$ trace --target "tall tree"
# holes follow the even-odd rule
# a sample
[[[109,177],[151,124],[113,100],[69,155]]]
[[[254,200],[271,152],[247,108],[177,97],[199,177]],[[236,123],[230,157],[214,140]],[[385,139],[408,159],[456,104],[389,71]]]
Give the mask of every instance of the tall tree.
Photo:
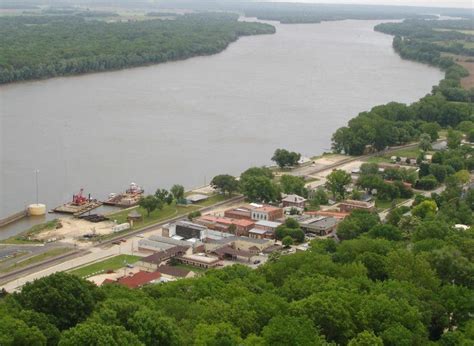
[[[234,176],[232,176],[227,174],[223,174],[214,177],[211,182],[211,185],[213,188],[221,190],[223,194],[228,193],[230,197],[231,196],[233,192],[237,191],[239,187],[239,183]]]
[[[185,190],[183,186],[178,184],[176,184],[171,187],[170,191],[174,198],[178,201],[182,200],[184,197]]]
[[[343,170],[337,169],[331,172],[327,177],[326,187],[332,192],[334,198],[340,198],[344,199],[347,193],[346,188],[352,181],[350,174]]]
[[[301,157],[301,154],[295,152],[291,152],[285,149],[277,149],[274,153],[273,158],[272,156],[272,161],[276,162],[279,167],[282,168],[289,166],[293,166],[297,165]]]
[[[92,311],[99,297],[96,286],[89,282],[69,274],[59,272],[42,279],[27,283],[22,289],[21,293],[15,295],[15,298],[24,309],[29,309],[46,314],[60,330],[69,328],[84,320]]]
[[[151,212],[152,212],[157,209],[161,209],[160,206],[162,207],[162,201],[160,201],[156,196],[152,195],[149,195],[144,197],[140,198],[139,202],[139,206],[147,211],[147,215],[149,216]]]

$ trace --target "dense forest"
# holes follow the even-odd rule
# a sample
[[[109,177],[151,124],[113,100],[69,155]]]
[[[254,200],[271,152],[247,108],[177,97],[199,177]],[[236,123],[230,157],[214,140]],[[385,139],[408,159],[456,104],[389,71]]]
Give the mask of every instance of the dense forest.
[[[183,8],[187,9],[204,10],[237,11],[243,13],[247,16],[252,17],[256,17],[263,20],[274,20],[283,23],[318,23],[322,21],[352,19],[370,20],[375,19],[433,18],[438,14],[447,16],[458,17],[467,17],[472,18],[472,13],[466,9],[444,8],[433,8],[409,6],[388,6],[366,5],[330,4],[317,4],[305,3],[242,1],[182,0],[163,0],[156,5],[160,8],[167,9]]]
[[[103,21],[87,19],[82,16],[16,16],[0,18],[0,83],[110,70],[188,58],[193,56],[214,54],[221,51],[241,35],[270,34],[275,32],[275,28],[268,24],[244,22],[239,22],[235,14],[209,14],[180,15],[174,20],[151,20],[107,23]]]
[[[466,90],[461,87],[460,80],[470,73],[445,53],[454,53],[468,55],[474,54],[474,50],[467,45],[472,42],[474,35],[462,32],[472,27],[472,22],[468,20],[448,20],[444,21],[422,20],[406,20],[401,23],[387,23],[376,25],[375,30],[394,35],[393,47],[403,58],[418,61],[436,66],[445,71],[445,77],[437,86],[433,87],[432,93],[410,105],[395,103],[377,106],[367,112],[363,112],[349,121],[348,126],[339,128],[332,136],[333,149],[338,152],[344,152],[351,155],[360,155],[369,150],[381,151],[388,146],[401,145],[415,140],[431,126],[437,126],[441,128],[457,128],[462,122],[474,120],[474,89]],[[444,42],[459,42],[448,45]]]
[[[466,20],[444,20],[440,21],[430,20],[414,20],[406,20],[401,23],[385,23],[377,25],[375,30],[395,36],[408,46],[406,50],[419,51],[419,56],[410,58],[433,64],[437,64],[436,59],[439,59],[439,53],[444,52],[472,56],[474,56],[474,25],[472,19]],[[402,53],[409,54],[403,51],[399,41],[396,46],[394,43],[395,48]]]
[[[208,271],[202,277],[148,286],[134,291],[112,283],[99,287],[72,275],[58,273],[25,285],[20,293],[5,294],[0,301],[0,345],[7,345],[230,345],[397,345],[472,345],[474,341],[474,231],[452,227],[464,215],[470,218],[474,207],[474,190],[463,190],[462,180],[453,175],[444,192],[431,198],[418,196],[412,208],[402,207],[392,210],[385,224],[380,222],[378,215],[363,211],[355,212],[339,225],[338,234],[343,241],[313,240],[309,250],[291,255],[271,255],[268,263],[255,270],[239,265]]]

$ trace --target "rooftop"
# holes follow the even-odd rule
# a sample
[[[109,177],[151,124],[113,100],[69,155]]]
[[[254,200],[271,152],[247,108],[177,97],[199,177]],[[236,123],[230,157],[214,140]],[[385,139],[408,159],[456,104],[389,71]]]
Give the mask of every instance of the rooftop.
[[[128,215],[129,218],[140,218],[143,216],[135,209],[131,211]]]
[[[266,233],[268,231],[264,230],[254,228],[250,230],[249,233],[257,234],[261,234],[262,235]]]
[[[253,256],[253,254],[248,251],[235,249],[228,245],[219,248],[213,251],[218,255],[220,256],[227,255],[245,257],[249,258]]]
[[[189,255],[185,255],[181,256],[181,258],[186,259],[193,261],[200,262],[206,264],[212,264],[218,262],[219,260],[217,257],[205,255],[206,254],[193,254]]]
[[[140,239],[138,243],[138,246],[142,248],[146,248],[155,249],[158,251],[169,249],[174,247],[176,245],[157,241],[156,241],[148,239]]]
[[[230,244],[230,243],[238,241],[247,242],[255,244],[264,244],[268,243],[269,240],[265,239],[258,239],[246,237],[240,236],[242,237],[236,236],[232,236],[227,238],[219,239],[212,239],[206,238],[207,242],[211,243],[220,244]]]
[[[255,223],[256,226],[261,226],[275,228],[281,225],[283,223],[277,222],[264,220],[260,220],[256,222]]]
[[[188,248],[189,247],[180,246],[176,246],[171,248],[157,252],[149,256],[145,257],[140,260],[142,262],[154,264],[159,264],[165,260],[171,257],[173,257],[182,253],[185,253]]]
[[[159,279],[162,275],[158,272],[151,272],[139,271],[139,272],[131,276],[123,277],[118,279],[117,282],[118,283],[125,286],[129,288],[137,288],[154,281]]]
[[[233,224],[237,226],[245,227],[249,227],[255,224],[254,223],[254,222],[250,220],[242,219],[236,219],[224,217],[217,217],[210,215],[206,215],[201,217],[197,220],[201,220],[214,223],[218,223],[226,225],[230,225]]]
[[[187,200],[193,203],[205,200],[209,198],[209,196],[208,195],[200,194],[191,194],[186,197],[186,201]]]
[[[337,211],[332,210],[328,210],[324,211],[320,210],[322,211],[311,211],[305,212],[305,215],[312,215],[331,216],[339,219],[343,219],[349,215],[350,215],[350,213]]]
[[[306,199],[300,196],[295,194],[290,194],[292,195],[286,195],[282,200],[282,202],[298,203],[302,203],[306,201]]]
[[[254,204],[253,206],[252,204],[252,211],[263,212],[271,212],[281,210],[281,208],[269,205],[258,205]]]
[[[333,217],[327,216],[328,217],[321,216],[317,216],[319,217],[311,218],[302,222],[301,221],[301,225],[312,226],[322,230],[329,229],[335,226],[339,221],[339,220]]]
[[[173,238],[168,237],[164,237],[156,235],[153,235],[149,237],[149,241],[153,241],[158,243],[167,244],[175,246],[190,246],[189,242],[185,240],[181,240]],[[204,226],[196,225],[202,228]],[[205,230],[206,228],[202,229]]]

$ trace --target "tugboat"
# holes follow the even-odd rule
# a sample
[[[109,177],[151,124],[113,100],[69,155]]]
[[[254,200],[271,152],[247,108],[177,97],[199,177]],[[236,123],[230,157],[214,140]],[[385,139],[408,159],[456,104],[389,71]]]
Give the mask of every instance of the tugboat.
[[[144,189],[135,183],[133,181],[126,190],[125,193],[113,193],[109,194],[109,198],[104,202],[104,205],[114,206],[119,207],[126,208],[136,206],[144,193]]]

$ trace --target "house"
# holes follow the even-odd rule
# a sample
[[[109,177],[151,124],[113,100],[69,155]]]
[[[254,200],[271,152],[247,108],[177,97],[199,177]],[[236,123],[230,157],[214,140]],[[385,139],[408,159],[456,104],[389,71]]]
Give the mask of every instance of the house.
[[[192,251],[189,251],[190,247],[176,246],[175,247],[160,251],[156,252],[149,256],[141,258],[136,264],[140,268],[147,271],[156,271],[159,266],[167,261],[172,258],[175,258],[179,256],[182,256],[188,253],[192,253]]]
[[[274,237],[274,232],[269,231],[255,228],[249,231],[249,237],[255,239],[273,239]]]
[[[244,219],[234,219],[226,217],[217,217],[209,215],[205,215],[194,220],[195,223],[202,225],[210,229],[214,230],[228,233],[232,233],[239,236],[243,235],[248,236],[249,231],[255,226],[255,222],[250,220]],[[234,232],[229,232],[232,225],[236,228]]]
[[[262,239],[274,239],[275,232],[277,227],[283,224],[279,222],[271,221],[260,220],[255,223],[255,227],[251,230],[249,232],[249,237],[253,238]]]
[[[161,274],[155,271],[155,272],[140,271],[130,276],[126,276],[119,278],[115,281],[110,279],[106,279],[102,284],[114,283],[122,285],[132,289],[141,287],[148,284],[156,283],[160,281]]]
[[[251,219],[254,220],[258,220],[273,221],[284,218],[283,217],[283,209],[281,208],[268,205],[251,204]]]
[[[188,270],[184,268],[177,267],[175,266],[163,265],[159,267],[158,266],[157,270],[161,275],[162,281],[172,281],[177,279],[194,277],[196,274],[194,271]]]
[[[208,269],[208,268],[212,268],[217,266],[221,263],[220,262],[219,258],[212,256],[210,256],[204,253],[196,253],[198,254],[193,254],[183,255],[179,257],[175,258],[179,261],[184,264],[191,265],[196,267]]]
[[[246,219],[251,220],[251,207],[249,206],[240,206],[240,207],[227,210],[224,212],[224,216],[228,218],[235,219]]]
[[[371,212],[375,211],[375,203],[371,202],[367,202],[352,200],[345,200],[339,204],[339,208],[341,212],[349,212],[349,213],[356,209],[361,210],[365,210]]]
[[[291,195],[286,195],[282,200],[282,204],[284,208],[287,207],[303,209],[304,211],[306,201],[308,201],[306,199],[298,195],[294,194],[289,194]]]
[[[316,216],[314,217],[310,217],[304,220],[300,221],[300,226],[302,230],[306,233],[312,233],[321,236],[326,235],[336,230],[337,224],[341,221],[331,216]]]

